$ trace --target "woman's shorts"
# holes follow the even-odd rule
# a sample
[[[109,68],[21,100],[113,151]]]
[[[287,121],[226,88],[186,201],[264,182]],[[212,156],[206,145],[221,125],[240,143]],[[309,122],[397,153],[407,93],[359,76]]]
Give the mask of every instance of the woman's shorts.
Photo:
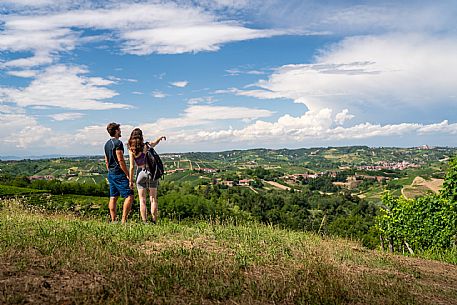
[[[137,173],[137,177],[136,181],[137,187],[138,189],[157,188],[159,183],[159,179],[153,180],[149,177],[148,172],[147,170],[142,168],[138,168]]]

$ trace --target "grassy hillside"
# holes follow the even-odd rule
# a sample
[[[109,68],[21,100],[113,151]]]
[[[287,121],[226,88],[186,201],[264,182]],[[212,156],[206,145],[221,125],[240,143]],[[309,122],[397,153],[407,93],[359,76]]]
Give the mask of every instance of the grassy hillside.
[[[238,226],[228,224],[222,225],[203,222],[191,223],[179,223],[162,220],[158,225],[144,225],[133,221],[126,225],[102,223],[98,220],[80,219],[67,215],[45,214],[35,211],[26,211],[14,200],[3,200],[0,204],[0,304],[32,303],[131,304],[141,303],[156,304],[378,304],[457,304],[457,266],[431,261],[395,256],[365,249],[356,243],[341,239],[323,238],[310,234],[281,230],[257,224]]]

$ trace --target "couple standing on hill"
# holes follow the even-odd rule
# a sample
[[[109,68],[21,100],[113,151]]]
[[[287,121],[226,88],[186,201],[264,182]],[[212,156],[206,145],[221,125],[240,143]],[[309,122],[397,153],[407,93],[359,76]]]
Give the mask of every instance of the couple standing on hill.
[[[134,184],[138,185],[137,186],[140,203],[140,212],[143,222],[147,222],[147,214],[146,199],[148,190],[151,204],[151,213],[153,223],[157,222],[158,210],[157,193],[158,179],[152,180],[147,173],[145,168],[146,160],[146,154],[149,147],[154,147],[162,140],[166,140],[165,136],[160,137],[154,141],[150,142],[144,142],[143,135],[141,129],[136,128],[132,131],[128,143],[130,168],[128,170],[124,159],[124,147],[122,141],[119,140],[121,133],[120,124],[115,123],[111,123],[107,125],[107,130],[111,137],[106,143],[104,147],[105,153],[105,161],[108,172],[108,180],[110,188],[110,197],[109,206],[111,221],[116,221],[116,210],[117,200],[119,196],[125,198],[122,217],[122,223],[126,223],[133,201],[133,194]],[[136,180],[134,176],[134,163],[137,167]]]

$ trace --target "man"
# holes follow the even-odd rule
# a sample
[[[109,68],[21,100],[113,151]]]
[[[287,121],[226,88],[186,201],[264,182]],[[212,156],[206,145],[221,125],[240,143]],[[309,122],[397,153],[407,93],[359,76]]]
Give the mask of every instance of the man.
[[[130,187],[129,178],[129,172],[126,166],[124,158],[124,149],[122,141],[119,140],[121,133],[120,124],[114,123],[107,124],[107,130],[111,137],[111,139],[107,141],[104,147],[105,153],[105,160],[108,173],[108,178],[110,189],[110,196],[109,207],[111,219],[112,222],[116,221],[116,206],[119,195],[125,198],[122,217],[122,223],[125,224],[133,202],[133,191]]]

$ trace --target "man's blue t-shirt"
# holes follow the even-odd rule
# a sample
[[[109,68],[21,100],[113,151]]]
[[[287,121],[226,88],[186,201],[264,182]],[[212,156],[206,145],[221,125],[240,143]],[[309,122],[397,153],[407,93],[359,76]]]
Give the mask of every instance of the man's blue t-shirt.
[[[119,164],[116,154],[116,150],[121,150],[123,154],[124,152],[123,142],[118,139],[112,138],[106,142],[105,146],[104,147],[106,157],[107,155],[108,163],[108,169],[110,173],[115,174],[125,174],[120,167]]]

